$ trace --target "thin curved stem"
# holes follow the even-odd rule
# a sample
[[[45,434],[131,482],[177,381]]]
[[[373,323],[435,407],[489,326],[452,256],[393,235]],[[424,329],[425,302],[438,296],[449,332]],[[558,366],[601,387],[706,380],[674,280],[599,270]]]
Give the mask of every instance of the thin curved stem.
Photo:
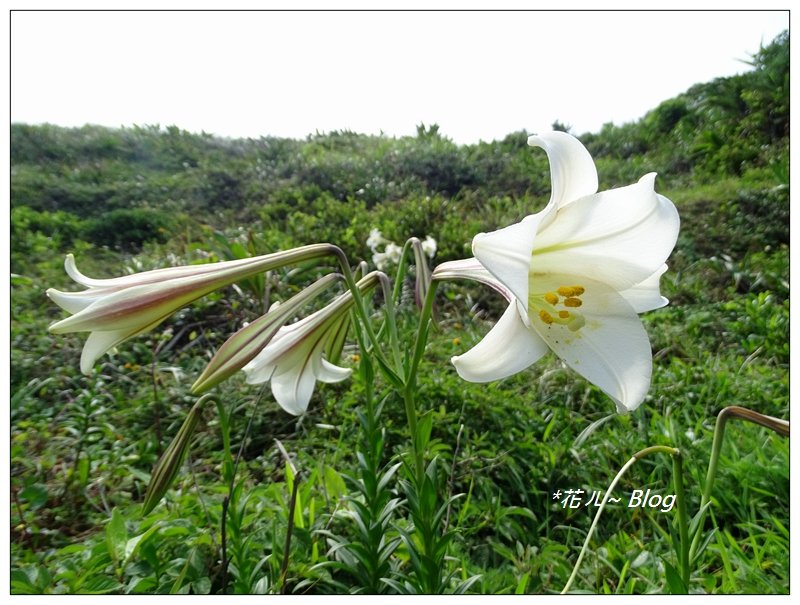
[[[380,282],[384,299],[385,315],[386,324],[388,325],[390,346],[393,354],[396,368],[400,371],[403,367],[403,359],[400,347],[400,342],[397,327],[396,316],[393,297],[394,296],[391,282],[387,276],[383,273],[379,273]]]
[[[726,425],[729,418],[739,418],[759,425],[768,428],[785,437],[789,437],[789,422],[784,420],[761,414],[740,406],[728,406],[720,411],[717,417],[712,445],[712,450],[701,500],[700,507],[688,556],[690,561],[694,560],[702,531],[703,524],[711,499],[711,494],[718,466]]]
[[[671,455],[679,454],[679,450],[666,446],[652,446],[640,451],[633,455],[620,470],[614,478],[606,491],[605,495],[591,525],[584,542],[573,570],[561,594],[566,594],[570,589],[579,569],[592,536],[602,513],[610,497],[611,493],[627,470],[638,460],[652,453],[667,453]]]

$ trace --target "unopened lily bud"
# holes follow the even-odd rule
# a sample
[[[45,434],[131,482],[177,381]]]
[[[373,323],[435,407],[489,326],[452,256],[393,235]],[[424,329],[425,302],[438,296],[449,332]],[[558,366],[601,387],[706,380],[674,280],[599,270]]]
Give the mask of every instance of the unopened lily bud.
[[[172,484],[184,460],[189,448],[190,443],[200,419],[203,406],[207,398],[201,398],[192,407],[177,434],[162,455],[154,468],[145,496],[143,504],[142,514],[146,515],[153,510]]]
[[[431,272],[427,262],[424,244],[417,238],[415,237],[410,239],[415,259],[416,272],[416,276],[414,293],[416,305],[421,309],[427,296],[431,281]]]

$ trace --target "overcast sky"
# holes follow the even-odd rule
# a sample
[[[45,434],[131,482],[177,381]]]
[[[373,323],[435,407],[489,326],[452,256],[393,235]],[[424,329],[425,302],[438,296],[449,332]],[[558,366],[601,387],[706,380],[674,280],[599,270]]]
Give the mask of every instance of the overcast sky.
[[[14,12],[11,16],[11,122],[120,126],[156,124],[232,137],[282,136],[300,138],[312,133],[344,129],[397,136],[413,134],[418,123],[439,123],[441,132],[461,144],[496,139],[523,128],[531,132],[548,129],[554,120],[571,125],[574,133],[597,132],[606,121],[619,124],[637,119],[664,100],[682,92],[695,83],[748,70],[743,62],[789,25],[788,11],[734,11],[726,12],[288,12]]]

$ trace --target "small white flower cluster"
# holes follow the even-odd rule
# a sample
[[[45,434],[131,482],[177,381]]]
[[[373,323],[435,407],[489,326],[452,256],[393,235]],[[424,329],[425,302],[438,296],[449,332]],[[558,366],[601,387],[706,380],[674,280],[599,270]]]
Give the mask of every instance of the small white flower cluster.
[[[372,228],[366,242],[367,245],[373,253],[372,260],[377,269],[382,271],[387,268],[389,264],[395,264],[399,262],[402,251],[402,247],[384,238],[379,229]],[[429,235],[421,243],[422,248],[426,255],[432,259],[436,253],[437,249],[437,241]],[[384,246],[383,252],[378,251],[379,246]]]
[[[433,259],[437,251],[437,243],[435,239],[431,236],[427,235],[425,239],[421,243],[422,249],[429,259]]]

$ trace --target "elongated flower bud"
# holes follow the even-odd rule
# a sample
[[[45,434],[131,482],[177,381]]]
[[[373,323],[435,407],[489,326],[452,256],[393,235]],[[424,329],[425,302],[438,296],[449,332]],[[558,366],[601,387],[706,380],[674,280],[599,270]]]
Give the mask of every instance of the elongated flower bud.
[[[427,296],[431,281],[431,274],[423,244],[418,238],[414,237],[409,240],[412,246],[415,260],[416,273],[415,288],[414,292],[416,305],[421,309]]]
[[[178,473],[188,451],[190,443],[202,413],[202,409],[207,397],[198,400],[190,410],[180,429],[157,463],[153,471],[144,499],[142,512],[143,516],[149,514],[169,489]]]

